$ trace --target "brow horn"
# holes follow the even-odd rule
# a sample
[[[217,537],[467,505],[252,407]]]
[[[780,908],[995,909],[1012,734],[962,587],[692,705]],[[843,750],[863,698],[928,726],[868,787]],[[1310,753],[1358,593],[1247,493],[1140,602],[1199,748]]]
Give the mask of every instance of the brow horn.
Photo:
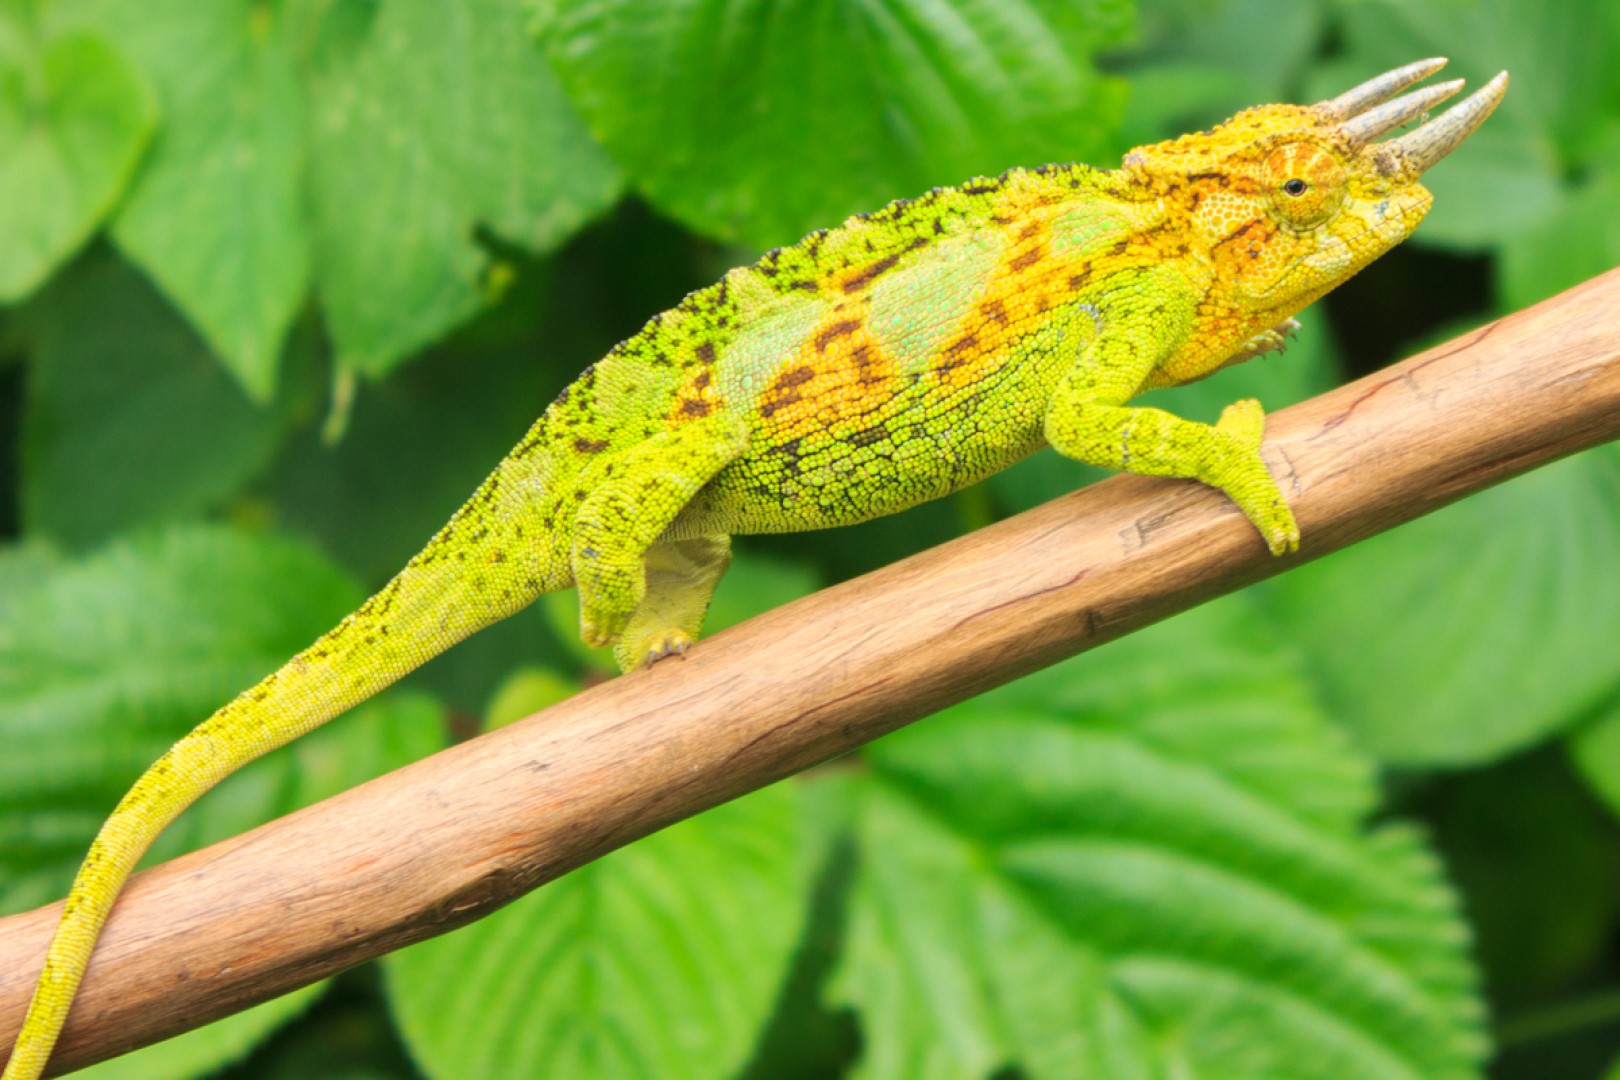
[[[1319,103],[1315,108],[1338,120],[1348,120],[1388,100],[1407,88],[1440,70],[1448,63],[1447,57],[1436,57],[1417,61],[1394,69],[1365,82],[1336,97]]]
[[[1411,92],[1368,110],[1341,124],[1340,129],[1357,146],[1363,145],[1420,116],[1434,106],[1451,97],[1463,87],[1465,80],[1457,79]]]

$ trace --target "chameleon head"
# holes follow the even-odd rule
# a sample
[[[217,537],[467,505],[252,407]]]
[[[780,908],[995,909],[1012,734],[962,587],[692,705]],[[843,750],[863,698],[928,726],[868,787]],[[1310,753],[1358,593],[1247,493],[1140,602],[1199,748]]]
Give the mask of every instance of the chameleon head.
[[[1314,106],[1272,105],[1248,109],[1210,131],[1131,151],[1124,160],[1126,168],[1145,175],[1186,218],[1192,246],[1208,256],[1226,296],[1239,300],[1245,309],[1274,322],[1290,316],[1404,240],[1427,213],[1433,197],[1419,181],[1422,174],[1454,149],[1490,115],[1506,93],[1506,71],[1440,116],[1399,137],[1377,141],[1458,92],[1462,79],[1401,93],[1442,68],[1447,60],[1436,57],[1395,69]]]

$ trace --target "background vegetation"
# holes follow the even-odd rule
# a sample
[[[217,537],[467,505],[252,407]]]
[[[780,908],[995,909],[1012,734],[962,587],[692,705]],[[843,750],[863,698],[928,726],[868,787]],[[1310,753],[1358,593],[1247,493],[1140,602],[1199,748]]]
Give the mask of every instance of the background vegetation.
[[[1432,177],[1439,204],[1415,240],[1315,309],[1296,348],[1175,394],[1174,407],[1201,417],[1251,391],[1272,409],[1620,264],[1620,10],[1612,1],[1180,0],[462,0],[0,0],[0,911],[59,896],[96,825],[134,776],[172,739],[333,622],[419,546],[570,377],[655,312],[765,248],[931,185],[1057,159],[1112,164],[1128,146],[1196,129],[1254,102],[1319,99],[1400,62],[1442,53],[1475,82],[1507,66],[1515,85],[1500,113]],[[86,1074],[110,1078],[562,1077],[1353,1080],[1620,1076],[1620,448],[1598,449],[914,726],[858,755],[673,828],[584,869],[471,928]],[[391,693],[233,780],[167,834],[154,858],[224,836],[558,698],[601,672],[574,641],[573,598],[563,595],[461,647]],[[745,541],[716,607],[721,624],[1012,513],[1090,478],[1045,454],[982,487],[896,518],[833,533]]]

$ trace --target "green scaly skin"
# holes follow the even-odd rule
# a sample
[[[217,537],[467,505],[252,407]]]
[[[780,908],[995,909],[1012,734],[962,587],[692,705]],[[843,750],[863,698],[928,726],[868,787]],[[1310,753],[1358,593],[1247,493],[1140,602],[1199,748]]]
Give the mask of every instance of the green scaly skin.
[[[625,670],[686,649],[697,634],[735,534],[826,528],[889,514],[967,486],[1046,445],[1078,461],[1139,473],[1197,479],[1228,494],[1276,555],[1297,549],[1300,531],[1260,455],[1264,419],[1256,401],[1237,401],[1212,427],[1125,403],[1145,389],[1188,381],[1280,346],[1297,312],[1408,236],[1431,204],[1417,177],[1465,137],[1501,100],[1503,76],[1432,124],[1395,141],[1372,141],[1448,93],[1441,86],[1381,104],[1444,63],[1428,60],[1384,75],[1328,103],[1252,108],[1211,131],[1132,151],[1117,172],[1067,165],[1015,171],[891,204],[765,256],[655,318],[566,389],[458,513],[387,586],[330,632],[188,734],[146,772],[105,823],[75,880],[4,1080],[41,1076],[107,914],[142,852],[183,809],[233,771],[362,701],[476,630],[518,611],[544,593],[578,585],[583,640],[614,649]]]

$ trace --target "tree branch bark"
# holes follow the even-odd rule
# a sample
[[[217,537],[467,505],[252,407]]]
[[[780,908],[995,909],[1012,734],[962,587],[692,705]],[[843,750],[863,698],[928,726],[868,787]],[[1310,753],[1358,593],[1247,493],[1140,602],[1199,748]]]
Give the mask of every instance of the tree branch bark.
[[[111,919],[52,1064],[76,1068],[196,1026],[478,917],[531,889],[649,832],[808,767],[969,696],[1417,516],[1543,463],[1620,435],[1620,270],[1272,417],[1266,454],[1298,514],[1305,543],[1300,557],[1275,560],[1225,497],[1193,483],[1118,476],[907,560],[785,606],[699,644],[687,658],[600,685],[557,706],[245,834],[138,875]],[[0,1054],[8,1053],[60,908],[57,904],[0,920]]]

